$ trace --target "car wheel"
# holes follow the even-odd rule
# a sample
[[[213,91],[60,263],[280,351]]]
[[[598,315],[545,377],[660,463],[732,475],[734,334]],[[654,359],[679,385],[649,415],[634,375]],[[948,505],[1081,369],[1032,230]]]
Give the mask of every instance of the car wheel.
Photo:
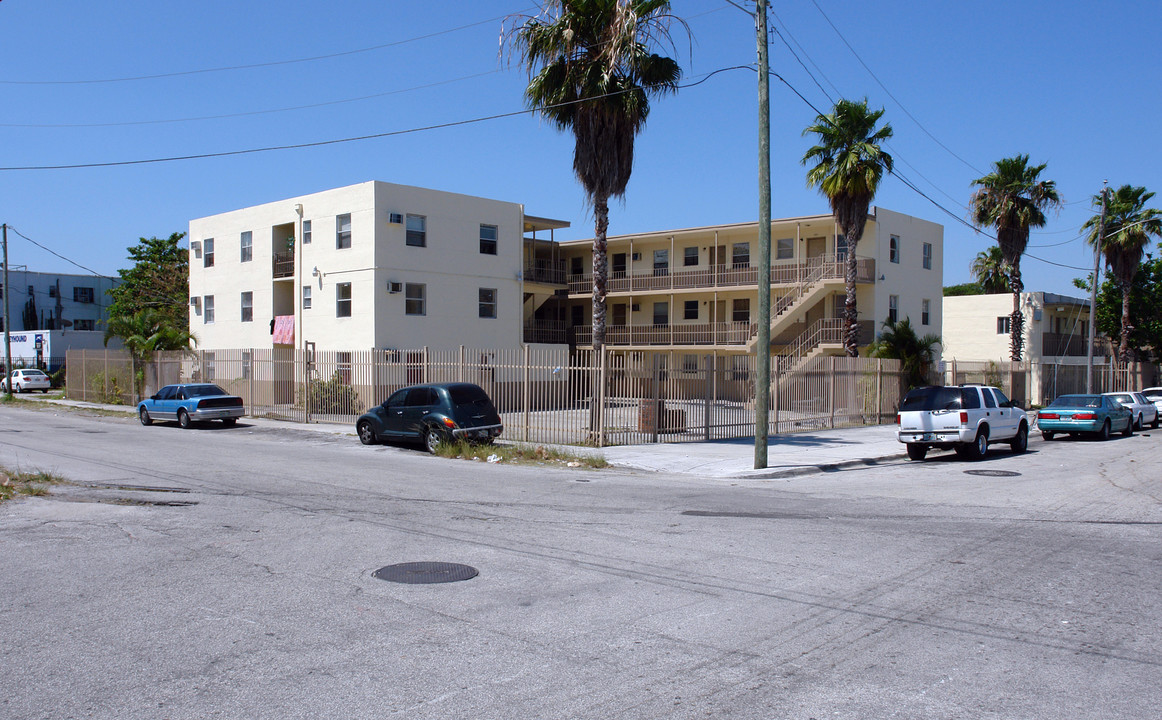
[[[1041,431],[1041,435],[1044,441],[1051,441],[1055,438],[1055,433],[1051,431]]]
[[[430,426],[425,433],[425,444],[427,449],[430,453],[435,454],[439,444],[445,440],[444,434],[434,426]]]
[[[1151,424],[1152,428],[1156,429],[1159,427],[1160,421],[1158,417],[1156,416],[1154,420]]]
[[[1133,430],[1141,431],[1143,427],[1143,419],[1142,414],[1139,413],[1134,419],[1133,426]]]
[[[987,456],[988,450],[988,437],[986,429],[980,429],[977,434],[973,444],[965,447],[965,457],[971,460],[978,461],[983,459]]]
[[[928,450],[928,447],[924,445],[911,443],[906,445],[907,453],[911,460],[920,461],[925,459]]]
[[[50,390],[47,388],[43,389],[42,388],[42,393],[44,394],[48,394],[46,393]]]
[[[187,411],[183,409],[179,409],[177,416],[178,422],[181,428],[186,429],[190,428],[191,424],[191,420]]]
[[[372,445],[377,443],[378,439],[373,427],[370,421],[363,421],[358,424],[357,431],[361,443],[365,445]]]
[[[1110,419],[1106,419],[1101,429],[1098,433],[1098,440],[1105,441],[1109,439],[1111,435],[1111,424],[1109,420]]]
[[[1028,427],[1023,421],[1019,427],[1017,434],[1010,443],[1011,450],[1015,453],[1023,453],[1027,450],[1028,442]]]
[[[237,418],[230,417],[228,418],[223,418],[222,421],[225,426],[230,427],[236,425]]]
[[[1122,434],[1125,438],[1133,435],[1135,428],[1134,423],[1132,418],[1127,419],[1127,423],[1126,427],[1122,432]],[[1137,429],[1141,429],[1140,424]]]
[[[140,422],[143,426],[147,426],[152,425],[153,421],[145,407],[139,408],[139,418]]]

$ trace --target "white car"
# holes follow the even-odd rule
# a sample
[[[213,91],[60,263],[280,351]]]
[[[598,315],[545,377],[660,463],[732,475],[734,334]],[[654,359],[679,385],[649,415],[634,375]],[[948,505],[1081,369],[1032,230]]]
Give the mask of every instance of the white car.
[[[1162,387],[1149,387],[1139,391],[1146,399],[1154,404],[1158,409],[1160,414],[1162,414]]]
[[[1159,424],[1159,411],[1156,405],[1141,393],[1135,392],[1111,392],[1103,394],[1115,400],[1120,404],[1131,410],[1134,429],[1141,430],[1148,422],[1155,429]]]
[[[962,385],[949,387],[931,386],[912,389],[902,400],[896,420],[898,441],[906,444],[908,455],[913,460],[922,460],[930,448],[955,449],[958,455],[971,459],[985,458],[990,443],[1007,442],[1015,453],[1023,453],[1027,448],[1029,424],[1026,412],[1007,398],[998,388],[978,385]]]
[[[42,371],[38,369],[17,369],[12,372],[11,379],[12,392],[29,392],[37,390],[47,393],[52,384],[50,378]],[[7,392],[9,379],[0,379],[0,391]]]

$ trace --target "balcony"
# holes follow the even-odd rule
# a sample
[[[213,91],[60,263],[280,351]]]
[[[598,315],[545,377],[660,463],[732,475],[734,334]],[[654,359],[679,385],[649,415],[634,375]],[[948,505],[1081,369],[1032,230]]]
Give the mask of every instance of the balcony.
[[[564,261],[557,261],[537,259],[525,261],[523,276],[526,282],[562,285],[566,285],[566,273]]]
[[[749,266],[737,267],[721,265],[691,270],[658,269],[645,273],[610,272],[607,282],[607,293],[629,293],[673,290],[738,288],[757,285],[758,268]],[[829,258],[811,258],[807,262],[771,265],[771,285],[794,285],[808,280],[844,280],[846,271],[846,261]],[[568,274],[569,293],[577,295],[592,294],[592,273]],[[875,276],[875,260],[870,258],[857,260],[857,283],[873,283]]]
[[[293,250],[281,253],[275,253],[272,258],[272,274],[274,278],[284,278],[293,277],[295,268],[295,254]]]
[[[757,324],[746,322],[720,322],[714,323],[626,326],[622,325],[610,325],[606,327],[605,344],[609,346],[684,345],[692,346],[697,345],[746,345],[757,330]],[[574,326],[577,346],[592,346],[592,325]]]
[[[1087,353],[1087,338],[1076,335],[1045,332],[1043,336],[1042,345],[1042,357],[1085,357]],[[1104,339],[1095,339],[1093,353],[1095,357],[1108,357],[1110,353]]]
[[[530,343],[564,344],[568,342],[569,329],[567,324],[563,322],[543,321],[534,320],[525,323],[523,333],[523,342]]]

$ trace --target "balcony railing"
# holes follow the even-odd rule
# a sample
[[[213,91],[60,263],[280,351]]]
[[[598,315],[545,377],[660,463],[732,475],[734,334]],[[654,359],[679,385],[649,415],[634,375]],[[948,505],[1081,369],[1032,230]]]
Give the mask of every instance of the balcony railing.
[[[610,272],[607,282],[607,293],[636,292],[678,289],[711,289],[753,286],[757,284],[758,268],[749,266],[738,267],[724,265],[690,270],[658,269],[644,273]],[[771,285],[791,285],[802,282],[811,275],[826,280],[845,279],[846,261],[820,257],[800,263],[771,265]],[[592,292],[592,273],[568,274],[569,293],[574,294],[588,294]],[[875,277],[875,260],[870,258],[857,260],[857,282],[864,283],[873,282]]]
[[[294,276],[295,255],[293,251],[274,254],[272,258],[272,273],[274,278],[283,278]]]
[[[565,322],[542,321],[525,322],[523,335],[525,343],[540,343],[563,344],[568,342],[568,326]]]
[[[565,263],[561,261],[543,260],[538,259],[534,260],[526,260],[524,268],[524,279],[529,282],[536,282],[561,285],[566,284],[566,274]]]
[[[1083,357],[1087,355],[1086,343],[1088,338],[1075,335],[1048,332],[1043,334],[1042,351],[1042,357]],[[1094,356],[1106,357],[1110,354],[1104,340],[1095,340],[1093,350]]]
[[[716,323],[623,326],[619,325],[606,326],[605,345],[745,345],[757,330],[757,325],[747,322],[721,322]],[[592,325],[574,326],[578,346],[592,346]]]

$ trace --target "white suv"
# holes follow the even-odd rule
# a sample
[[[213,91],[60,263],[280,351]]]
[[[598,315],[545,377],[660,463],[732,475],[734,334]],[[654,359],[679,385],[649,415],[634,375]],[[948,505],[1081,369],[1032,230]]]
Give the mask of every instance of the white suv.
[[[929,448],[955,449],[958,455],[978,461],[987,455],[989,443],[1006,441],[1015,453],[1023,453],[1027,448],[1029,425],[1026,412],[1007,398],[998,388],[972,384],[950,387],[931,386],[916,388],[908,392],[901,403],[896,420],[898,426],[897,440],[906,444],[909,457],[914,460],[924,460]]]

